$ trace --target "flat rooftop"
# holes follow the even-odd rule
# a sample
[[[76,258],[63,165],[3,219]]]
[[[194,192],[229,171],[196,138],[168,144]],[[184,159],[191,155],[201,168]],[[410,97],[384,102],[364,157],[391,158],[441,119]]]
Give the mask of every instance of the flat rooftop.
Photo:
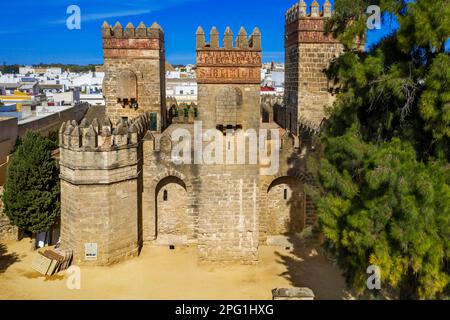
[[[44,107],[38,106],[36,107],[36,111],[30,116],[18,122],[19,126],[20,125],[32,122],[41,119],[48,117],[56,113],[62,112],[66,110],[68,110],[74,107],[74,106],[70,105],[72,106],[53,106],[45,107],[46,112],[41,109]]]
[[[13,119],[17,119],[14,117],[7,117],[1,116],[1,113],[0,116],[0,122],[8,121]]]

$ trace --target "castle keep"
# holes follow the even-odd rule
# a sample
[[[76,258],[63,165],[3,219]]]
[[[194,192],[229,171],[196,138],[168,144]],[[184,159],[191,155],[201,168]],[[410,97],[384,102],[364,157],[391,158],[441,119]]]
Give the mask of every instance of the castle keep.
[[[294,236],[310,231],[316,224],[314,205],[303,189],[308,179],[305,168],[306,155],[313,151],[297,136],[298,119],[304,117],[315,123],[323,116],[323,105],[331,100],[325,89],[327,84],[321,71],[339,51],[340,45],[322,34],[324,17],[331,15],[331,8],[319,14],[314,3],[309,17],[300,13],[301,2],[288,11],[286,31],[286,99],[289,123],[276,123],[270,118],[263,123],[260,90],[260,78],[262,43],[260,30],[255,27],[249,36],[243,26],[236,35],[227,27],[222,36],[214,26],[207,36],[200,26],[196,33],[198,95],[198,109],[183,112],[177,109],[177,117],[166,108],[164,32],[155,22],[149,29],[142,23],[136,28],[129,23],[124,30],[118,22],[113,28],[107,22],[102,27],[105,69],[104,93],[106,101],[105,114],[89,114],[79,123],[72,121],[63,124],[60,130],[61,165],[61,246],[73,249],[76,264],[107,265],[138,254],[142,245],[192,245],[198,247],[198,256],[201,261],[235,261],[250,263],[258,262],[258,247],[262,244],[285,244]],[[264,146],[264,153],[276,154],[276,171],[268,170],[268,164],[251,158]],[[266,134],[262,140],[252,139],[252,134]],[[204,154],[210,154],[216,161],[210,162]],[[265,105],[280,101],[264,101]]]

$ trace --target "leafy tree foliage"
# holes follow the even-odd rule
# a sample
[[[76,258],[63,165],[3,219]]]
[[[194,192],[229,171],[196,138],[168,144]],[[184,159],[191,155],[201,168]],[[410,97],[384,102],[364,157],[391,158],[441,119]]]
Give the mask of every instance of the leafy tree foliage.
[[[4,64],[0,66],[0,72],[4,74],[15,74],[19,73],[19,65],[6,65],[6,63],[2,63]]]
[[[390,0],[369,1],[359,0],[335,0],[336,14],[327,22],[327,30],[343,42],[346,51],[330,67],[328,74],[337,84],[337,98],[319,140],[321,158],[319,162],[310,159],[308,166],[317,183],[308,190],[316,200],[320,226],[327,239],[327,244],[344,270],[349,284],[361,293],[366,291],[367,267],[374,264],[381,268],[382,285],[402,298],[429,299],[446,297],[450,290],[450,58],[444,44],[450,37],[450,6],[448,0],[420,0],[412,1]],[[365,9],[370,4],[380,5],[384,19],[395,17],[399,23],[399,29],[365,53],[357,51],[354,39],[363,39],[367,31]]]
[[[63,64],[59,63],[51,64],[47,64],[39,63],[41,64],[34,65],[34,67],[45,68],[50,68],[54,67],[57,68],[61,68],[65,71],[68,71],[78,73],[87,72],[91,71],[94,72],[96,68],[96,65],[85,65]],[[6,63],[3,63],[3,65],[0,65],[0,72],[4,74],[18,74],[21,66],[16,64],[17,65],[6,65]]]
[[[60,212],[59,197],[59,182],[58,175],[59,171],[55,161],[52,157],[53,145],[49,140],[38,135],[32,132],[28,132],[17,147],[13,155],[8,170],[7,180],[5,185],[3,199],[5,208],[5,212],[13,224],[25,230],[35,233],[47,231],[54,223]]]

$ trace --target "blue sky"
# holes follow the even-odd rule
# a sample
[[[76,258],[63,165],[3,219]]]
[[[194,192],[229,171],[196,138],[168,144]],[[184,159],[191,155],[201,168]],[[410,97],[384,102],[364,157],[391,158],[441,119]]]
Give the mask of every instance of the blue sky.
[[[216,26],[221,34],[229,25],[236,34],[242,24],[249,34],[256,25],[261,29],[263,45],[263,61],[284,61],[283,39],[284,35],[284,12],[294,4],[295,0],[134,0],[20,0],[1,0],[2,14],[0,18],[0,63],[13,64],[62,63],[85,64],[102,64],[101,26],[104,20],[112,24],[119,20],[124,27],[130,21],[136,26],[142,21],[149,26],[156,20],[164,29],[166,42],[166,59],[173,64],[195,63],[195,31],[200,24],[208,34],[211,26]],[[66,20],[69,16],[66,12],[69,5],[78,5],[81,10],[81,30],[67,30]],[[389,31],[389,25],[379,30],[371,31],[368,39],[370,44],[378,40]],[[309,5],[313,0],[306,0]],[[319,0],[320,4],[325,0]]]

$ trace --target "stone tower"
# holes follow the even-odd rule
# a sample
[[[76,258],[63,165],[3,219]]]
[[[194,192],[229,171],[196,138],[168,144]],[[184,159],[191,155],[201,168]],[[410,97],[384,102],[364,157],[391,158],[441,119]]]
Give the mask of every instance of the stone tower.
[[[324,107],[333,104],[334,98],[329,92],[329,82],[324,71],[328,68],[331,61],[343,52],[343,47],[338,40],[324,34],[325,20],[332,15],[331,3],[325,0],[321,11],[318,2],[313,0],[308,13],[306,1],[301,0],[288,10],[285,17],[285,93],[286,117],[284,126],[295,134],[299,134],[299,125],[305,125],[310,128],[317,129],[325,116]]]
[[[105,77],[103,89],[106,105],[106,113],[115,124],[119,120],[127,121],[144,113],[150,113],[150,131],[160,132],[166,127],[165,76],[165,63],[164,32],[156,22],[148,29],[142,21],[136,29],[130,22],[124,30],[119,22],[112,28],[106,21],[102,27]]]
[[[240,130],[252,130],[259,131],[260,123],[260,101],[261,33],[256,27],[249,38],[243,26],[234,40],[232,30],[226,28],[221,46],[219,42],[219,33],[215,27],[211,28],[209,43],[206,42],[203,29],[199,27],[196,33],[198,93],[198,120],[202,122],[203,130],[216,130],[216,135],[222,136],[227,141],[224,145],[223,153],[232,152],[235,161],[238,153],[248,155],[248,142],[243,149],[238,150],[235,133]],[[260,188],[259,167],[258,163],[250,163],[247,155],[245,163],[229,165],[225,160],[223,164],[205,165],[199,166],[199,177],[201,177],[198,200],[200,210],[199,223],[199,259],[218,261],[227,260],[250,262],[258,260],[259,212],[259,192]],[[203,142],[202,147],[204,151],[211,144]]]
[[[61,247],[74,249],[74,264],[84,264],[107,265],[138,254],[138,249],[142,242],[140,223],[141,189],[142,153],[141,140],[148,128],[149,121],[148,114],[144,114],[127,123],[115,125],[107,118],[100,122],[96,119],[89,123],[84,118],[79,125],[75,121],[64,123],[61,127],[59,134],[60,148],[61,208]]]

